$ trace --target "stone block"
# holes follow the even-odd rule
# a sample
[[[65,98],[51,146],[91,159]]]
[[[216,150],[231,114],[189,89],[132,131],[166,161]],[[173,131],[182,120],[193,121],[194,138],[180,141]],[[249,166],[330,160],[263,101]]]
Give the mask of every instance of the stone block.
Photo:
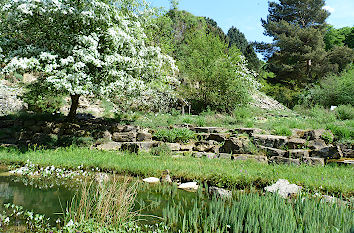
[[[250,135],[248,136],[252,136],[254,134],[258,134],[262,133],[262,130],[257,128],[237,128],[231,131],[234,133],[243,134],[245,134],[243,133]]]
[[[253,140],[256,145],[263,146],[267,147],[278,148],[278,149],[283,147],[287,145],[288,140],[286,136],[265,135],[258,134],[254,134],[253,136]]]
[[[309,157],[310,156],[310,152],[312,151],[309,150],[297,149],[293,149],[288,151],[289,154],[289,158],[297,159],[301,159],[305,157]]]
[[[321,158],[311,157],[305,157],[302,159],[303,163],[310,165],[315,165],[324,166],[325,164],[325,159]]]
[[[112,136],[112,140],[118,142],[135,142],[136,140],[137,133],[135,132],[126,132],[124,133],[114,133]]]
[[[141,142],[142,141],[152,141],[152,134],[147,132],[138,132],[137,135],[137,141]]]
[[[330,159],[338,159],[342,157],[341,152],[339,147],[331,145],[314,150],[312,150],[310,154],[311,157],[316,157]]]
[[[301,149],[306,147],[308,143],[305,139],[297,138],[290,138],[288,141],[288,148],[291,149]]]
[[[95,147],[96,149],[101,150],[107,151],[114,150],[120,150],[122,146],[123,143],[119,142],[105,142],[107,143],[100,144]]]
[[[210,159],[213,159],[218,158],[218,155],[214,153],[200,152],[193,152],[192,155],[193,157],[198,158],[206,157]]]
[[[211,140],[219,142],[223,142],[229,138],[230,138],[231,134],[229,133],[211,133],[207,139],[207,140]]]
[[[222,153],[239,154],[245,154],[250,153],[249,147],[250,143],[250,140],[246,137],[239,137],[237,138],[233,137],[225,141],[224,145],[221,147],[219,151]]]
[[[193,148],[194,151],[204,152],[208,152],[217,153],[219,152],[219,147],[220,147],[217,142],[213,141],[207,141],[203,140],[203,141],[196,142],[194,147]]]
[[[179,151],[181,149],[181,145],[178,143],[166,143],[166,144],[170,149],[172,151]]]
[[[266,156],[258,155],[254,155],[242,154],[244,155],[239,155],[233,156],[233,158],[232,159],[236,161],[241,161],[252,160],[262,163],[266,163],[268,162],[268,158]]]
[[[271,163],[282,164],[297,165],[300,165],[300,159],[285,158],[285,157],[278,156],[274,156],[269,159],[270,164]]]
[[[230,159],[231,160],[233,156],[231,154],[227,153],[219,153],[218,156],[218,158],[223,159]]]
[[[284,157],[288,157],[288,155],[287,151],[279,149],[269,147],[259,146],[260,149],[264,151],[265,151],[265,152],[267,156],[268,157],[279,156]]]
[[[192,151],[195,145],[194,143],[190,143],[186,144],[181,144],[180,146],[180,150],[183,151]]]
[[[194,131],[197,133],[218,133],[227,131],[227,130],[222,128],[216,127],[194,127]]]

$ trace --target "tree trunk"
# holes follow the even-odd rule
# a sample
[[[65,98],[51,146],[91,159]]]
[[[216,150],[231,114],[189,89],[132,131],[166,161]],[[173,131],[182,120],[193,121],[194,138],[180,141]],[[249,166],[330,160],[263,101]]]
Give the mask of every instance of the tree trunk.
[[[72,95],[70,96],[71,98],[71,102],[70,111],[68,115],[69,122],[70,121],[74,120],[74,119],[76,115],[77,107],[78,109],[80,95]]]

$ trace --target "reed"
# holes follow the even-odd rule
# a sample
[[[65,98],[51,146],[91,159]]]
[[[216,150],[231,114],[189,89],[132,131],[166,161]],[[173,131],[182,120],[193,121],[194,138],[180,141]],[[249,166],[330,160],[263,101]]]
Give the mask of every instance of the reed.
[[[136,214],[136,213],[132,211],[136,194],[136,187],[129,182],[127,178],[124,178],[123,181],[114,176],[108,181],[103,181],[97,184],[93,182],[83,182],[82,186],[77,195],[73,200],[67,211],[66,217],[67,221],[71,220],[79,225],[83,225],[88,222],[94,222],[100,226],[109,229],[118,229],[128,222],[132,221]]]

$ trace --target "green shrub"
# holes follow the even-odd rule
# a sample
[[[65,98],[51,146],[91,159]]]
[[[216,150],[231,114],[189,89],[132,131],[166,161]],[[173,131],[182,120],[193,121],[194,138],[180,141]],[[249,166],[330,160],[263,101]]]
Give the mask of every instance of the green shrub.
[[[277,126],[279,127],[275,127],[273,130],[273,132],[275,135],[286,136],[291,136],[292,134],[292,132],[288,127],[284,126]]]
[[[26,86],[27,91],[20,97],[24,102],[28,104],[28,110],[38,113],[52,113],[59,112],[60,108],[64,105],[65,102],[62,93],[53,93],[45,84],[45,82],[39,80]]]
[[[327,107],[350,104],[350,105],[354,105],[354,66],[348,71],[343,73],[339,76],[333,75],[327,77],[320,81],[319,84],[312,87],[305,91],[300,95],[299,94],[300,103],[307,106],[320,105]]]
[[[325,131],[327,132],[324,132],[321,136],[324,141],[328,144],[331,144],[334,140],[334,138],[331,132],[329,131]]]
[[[240,107],[236,108],[232,113],[232,116],[235,118],[236,122],[243,122],[247,119],[251,118],[252,116],[252,112],[250,108],[246,107]]]
[[[176,128],[172,129],[160,129],[158,130],[154,133],[154,137],[161,141],[173,143],[176,142],[183,142],[185,143],[189,141],[190,140],[195,138],[195,133],[192,131],[186,128]]]
[[[170,146],[169,148],[166,144],[162,144],[157,147],[153,147],[150,151],[151,154],[157,156],[171,156],[172,154],[172,150],[171,152]]]
[[[354,117],[354,107],[351,105],[339,105],[335,110],[336,117],[340,120],[352,120]]]

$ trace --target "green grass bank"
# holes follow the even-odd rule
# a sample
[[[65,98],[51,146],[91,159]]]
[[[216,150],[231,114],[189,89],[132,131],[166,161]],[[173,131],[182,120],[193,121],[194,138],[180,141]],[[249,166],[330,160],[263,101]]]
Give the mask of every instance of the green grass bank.
[[[52,166],[70,168],[74,169],[81,165],[86,169],[99,168],[106,171],[114,171],[121,174],[144,177],[153,176],[160,177],[163,170],[169,169],[174,179],[191,180],[196,180],[214,185],[231,188],[248,188],[252,186],[261,188],[274,182],[280,179],[286,179],[293,183],[303,186],[307,191],[316,192],[329,193],[338,196],[352,197],[354,193],[354,167],[332,166],[324,166],[326,167],[314,166],[269,165],[248,161],[212,160],[195,158],[187,156],[180,158],[175,158],[167,156],[154,156],[147,153],[133,154],[126,152],[107,152],[83,148],[71,147],[69,148],[61,148],[54,150],[34,150],[21,153],[20,151],[4,149],[0,150],[0,162],[7,164],[24,164],[28,160],[41,166]]]

